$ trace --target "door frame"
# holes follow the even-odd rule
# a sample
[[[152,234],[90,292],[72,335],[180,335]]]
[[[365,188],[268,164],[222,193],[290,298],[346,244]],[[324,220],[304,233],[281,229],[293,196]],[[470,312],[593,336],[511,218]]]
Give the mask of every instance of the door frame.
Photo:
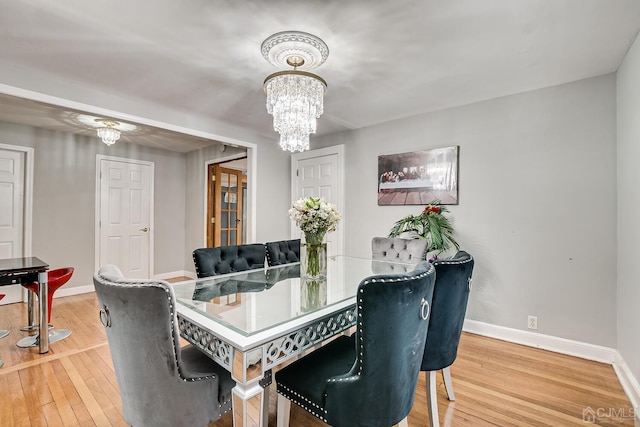
[[[24,190],[23,223],[23,245],[22,256],[26,257],[30,257],[32,253],[32,232],[33,210],[33,190],[34,168],[34,148],[28,147],[18,146],[0,143],[0,149],[22,152],[25,154],[24,169]]]
[[[203,209],[202,216],[203,220],[202,237],[202,247],[207,247],[207,212],[208,184],[207,179],[209,166],[213,164],[218,164],[246,157],[247,161],[247,204],[246,208],[247,220],[247,232],[245,238],[245,243],[255,243],[256,235],[256,191],[257,147],[242,147],[247,149],[245,153],[239,153],[208,160],[205,161],[203,167],[203,187],[202,191],[203,197]]]
[[[0,149],[11,151],[16,151],[24,153],[24,177],[23,212],[22,257],[28,257],[32,256],[33,202],[34,161],[34,148],[0,143]],[[22,302],[26,302],[28,298],[28,290],[23,287],[21,296]]]
[[[228,223],[228,229],[235,228],[236,232],[236,241],[228,244],[229,245],[241,245],[245,237],[242,229],[244,225],[243,218],[243,212],[245,207],[243,205],[243,188],[247,182],[246,176],[243,180],[243,172],[242,170],[224,166],[226,162],[218,163],[209,164],[207,169],[207,243],[206,247],[214,247],[218,242],[217,246],[228,246],[225,244],[221,244],[222,212],[222,197],[221,182],[217,179],[224,173],[233,174],[237,179],[236,194],[238,198],[235,211],[240,214],[236,216],[236,223],[236,227],[231,227],[231,223]],[[232,211],[231,206],[231,201],[230,199],[227,208],[227,212]],[[215,222],[211,222],[212,217],[216,219]],[[230,188],[228,190],[229,194],[233,193]],[[211,246],[209,245],[210,241],[209,237],[211,237]],[[237,226],[240,222],[240,227]]]
[[[115,161],[132,164],[144,165],[150,167],[150,184],[149,235],[149,278],[154,277],[155,271],[154,266],[155,252],[154,237],[155,233],[154,220],[155,213],[154,198],[154,192],[155,162],[97,154],[96,157],[96,179],[95,202],[95,264],[94,271],[98,270],[100,266],[100,250],[101,242],[100,223],[101,201],[101,185],[100,181],[101,163],[103,160],[110,161]]]
[[[337,179],[338,195],[336,199],[338,200],[338,210],[341,216],[341,220],[337,227],[336,234],[338,241],[336,246],[337,250],[337,254],[345,255],[345,226],[346,220],[345,197],[345,187],[344,180],[345,174],[344,163],[344,145],[340,144],[319,149],[311,150],[292,154],[291,159],[291,201],[297,200],[298,196],[297,179],[298,162],[302,160],[333,155],[337,155],[337,171],[338,175]],[[291,221],[290,236],[291,239],[297,239],[300,235],[300,230],[293,221]]]

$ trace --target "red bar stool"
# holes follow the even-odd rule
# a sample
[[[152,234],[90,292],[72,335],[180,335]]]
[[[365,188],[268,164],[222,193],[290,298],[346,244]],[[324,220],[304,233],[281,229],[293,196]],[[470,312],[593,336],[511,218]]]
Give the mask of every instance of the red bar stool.
[[[47,288],[48,292],[47,299],[48,317],[47,322],[50,323],[51,319],[53,296],[56,290],[68,282],[74,271],[74,267],[68,267],[48,271],[47,280]],[[65,329],[53,330],[53,329],[49,331],[49,343],[59,341],[67,337],[71,334],[70,330]],[[39,345],[39,334],[22,338],[17,344],[18,347],[31,347]],[[38,295],[39,282],[34,282],[28,284],[22,285],[27,289]]]
[[[7,330],[0,330],[0,339],[1,339],[9,335],[9,331]],[[2,300],[5,296],[5,294],[0,294],[0,300]],[[0,367],[4,366],[3,365],[3,361],[1,359],[0,361]]]

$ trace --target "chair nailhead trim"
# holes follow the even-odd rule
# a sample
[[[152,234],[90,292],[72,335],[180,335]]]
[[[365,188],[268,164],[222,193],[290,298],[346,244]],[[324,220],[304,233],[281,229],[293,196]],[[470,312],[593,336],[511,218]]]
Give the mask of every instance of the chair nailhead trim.
[[[278,384],[279,388],[278,392],[291,401],[304,409],[308,412],[312,414],[326,423],[327,421],[325,417],[327,413],[326,409],[322,408],[316,403],[311,401],[297,392],[296,392],[281,384]],[[320,412],[324,414],[318,413]]]

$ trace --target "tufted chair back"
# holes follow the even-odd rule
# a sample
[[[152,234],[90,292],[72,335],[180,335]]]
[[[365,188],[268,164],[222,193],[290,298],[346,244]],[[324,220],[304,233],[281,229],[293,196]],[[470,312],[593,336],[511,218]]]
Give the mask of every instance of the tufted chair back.
[[[266,248],[266,252],[267,262],[269,266],[281,265],[300,261],[300,239],[296,239],[292,240],[278,241],[272,242],[268,242],[265,244]]]
[[[229,373],[198,349],[190,345],[181,348],[175,308],[176,304],[173,288],[166,281],[126,279],[115,265],[106,265],[94,274],[93,281],[100,308],[100,319],[105,328],[122,401],[123,414],[127,423],[136,427],[179,426],[206,426],[231,409],[231,390],[235,384]]]
[[[427,247],[427,243],[425,240],[396,238],[374,237],[372,240],[372,258],[382,260],[416,264],[425,259],[425,255]]]
[[[375,274],[384,274],[405,273],[410,271],[414,268],[412,264],[416,264],[425,259],[427,244],[425,240],[379,237],[372,238],[372,269]],[[388,262],[395,262],[399,264],[391,264]]]
[[[243,245],[224,246],[211,248],[201,248],[194,250],[193,256],[197,277],[200,278],[229,273],[264,268],[266,251],[264,244],[247,244]]]

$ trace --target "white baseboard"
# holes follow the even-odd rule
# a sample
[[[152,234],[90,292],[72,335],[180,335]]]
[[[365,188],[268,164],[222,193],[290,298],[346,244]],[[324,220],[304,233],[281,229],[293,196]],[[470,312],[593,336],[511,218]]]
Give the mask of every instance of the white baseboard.
[[[463,329],[467,332],[511,342],[595,361],[611,364],[630,402],[634,408],[639,408],[640,402],[640,385],[621,355],[617,349],[585,343],[547,335],[538,333],[499,326],[473,320],[465,319]],[[636,413],[637,418],[640,413]]]
[[[613,367],[625,392],[629,398],[632,405],[635,409],[640,409],[640,385],[621,355],[617,350],[616,355],[617,357],[613,364]],[[636,412],[636,422],[640,422],[640,412]]]
[[[153,277],[155,279],[165,280],[177,277],[188,277],[192,279],[197,279],[196,275],[192,272],[183,270],[183,271],[166,272],[166,273],[155,274]]]
[[[69,296],[87,293],[95,291],[94,285],[90,285],[80,286],[65,288],[67,287],[62,287],[57,290],[54,295],[54,299],[56,298]]]
[[[499,326],[473,320],[465,319],[463,330],[468,332],[529,346],[600,362],[611,364],[617,359],[617,350],[612,348],[590,344],[538,333]]]

